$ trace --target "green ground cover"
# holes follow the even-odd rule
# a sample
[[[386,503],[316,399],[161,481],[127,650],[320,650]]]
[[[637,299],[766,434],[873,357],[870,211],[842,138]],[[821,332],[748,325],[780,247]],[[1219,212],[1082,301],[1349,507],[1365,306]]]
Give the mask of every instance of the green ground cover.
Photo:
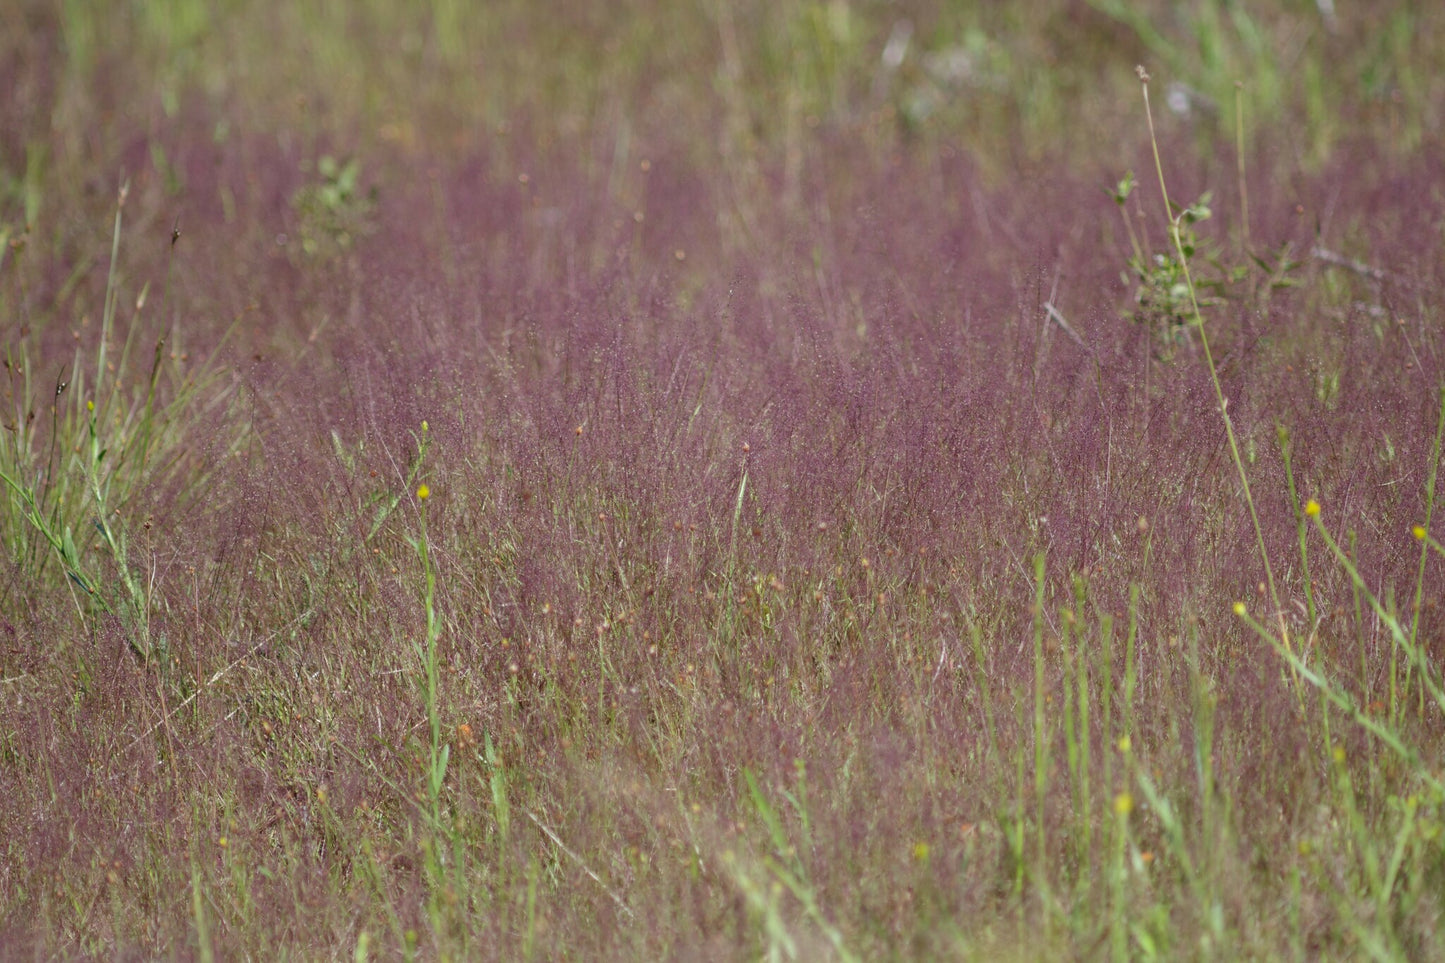
[[[830,2],[721,3],[101,3],[19,0],[0,23],[0,193],[0,957],[268,959],[1445,959],[1445,549],[1432,523],[1445,420],[1441,287],[1445,270],[1445,8],[1401,2],[1024,0],[1013,4]]]

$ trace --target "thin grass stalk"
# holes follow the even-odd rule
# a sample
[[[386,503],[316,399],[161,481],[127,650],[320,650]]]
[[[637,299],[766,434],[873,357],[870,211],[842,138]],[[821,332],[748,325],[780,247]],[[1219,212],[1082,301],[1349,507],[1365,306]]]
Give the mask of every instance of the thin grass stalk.
[[[1443,441],[1445,441],[1445,384],[1438,389],[1440,406],[1425,490],[1425,518],[1423,524],[1415,529],[1421,543],[1421,554],[1417,569],[1414,594],[1411,606],[1411,624],[1409,640],[1412,647],[1417,647],[1423,600],[1425,566],[1430,548],[1420,533],[1428,535],[1432,523],[1436,482]],[[1418,689],[1417,716],[1423,717],[1425,690],[1422,684]],[[1408,697],[1414,667],[1413,662],[1406,670],[1406,697]]]
[[[121,186],[118,192],[116,214],[114,220],[111,250],[107,276],[106,291],[102,312],[102,331],[98,350],[95,383],[92,390],[98,399],[102,394],[106,369],[106,358],[111,331],[113,325],[118,295],[115,284],[118,260],[118,253],[122,224],[123,209],[127,199],[129,190],[128,179]]]
[[[1365,890],[1379,902],[1383,881],[1380,875],[1380,870],[1374,835],[1366,824],[1348,764],[1346,749],[1339,744],[1331,748],[1332,787],[1340,807],[1344,811],[1345,823],[1349,831],[1357,862],[1363,872]],[[1377,921],[1389,929],[1388,917]]]
[[[1390,649],[1389,677],[1390,709],[1390,717],[1392,725],[1399,727],[1403,703],[1399,672],[1399,647],[1393,644]],[[1390,621],[1394,621],[1396,608],[1393,591],[1393,587],[1387,587],[1385,595],[1384,609]]]
[[[102,484],[101,463],[106,453],[98,436],[94,406],[88,402],[88,429],[90,444],[90,456],[87,462],[87,475],[98,516],[94,524],[109,551],[127,595],[127,617],[130,646],[142,663],[149,661],[153,654],[149,624],[149,598],[141,582],[137,580],[129,565],[126,536],[119,519],[119,509],[111,516],[108,502],[109,482]],[[161,664],[160,668],[163,672],[168,667]]]
[[[1075,614],[1068,606],[1060,610],[1060,646],[1062,713],[1066,763],[1068,771],[1068,789],[1072,801],[1077,805],[1081,781],[1080,770],[1080,730],[1077,723],[1075,701],[1075,681],[1078,671],[1075,661],[1074,639],[1076,635]]]
[[[57,374],[54,393],[51,399],[51,420],[50,447],[47,456],[45,471],[41,477],[41,488],[38,500],[41,505],[45,504],[56,482],[55,475],[56,457],[60,432],[60,399],[70,383],[65,380],[65,373],[63,369]],[[50,523],[58,529],[60,522],[60,496],[57,496],[55,504],[51,510]],[[76,377],[78,359],[72,370],[72,377]]]
[[[151,371],[147,386],[146,401],[142,422],[142,432],[137,472],[140,477],[144,476],[152,432],[154,407],[157,387],[163,359],[166,340],[163,334],[156,343]],[[165,313],[171,306],[170,295],[176,245],[181,235],[178,216],[173,226],[167,258],[167,267],[161,302],[163,331],[167,324]]]
[[[1086,586],[1082,577],[1075,577],[1076,620],[1074,635],[1076,643],[1075,664],[1077,692],[1078,730],[1078,772],[1079,810],[1083,815],[1083,842],[1081,851],[1086,858],[1092,847],[1093,811],[1090,771],[1091,759],[1090,681],[1086,633],[1083,621],[1086,602]]]
[[[988,741],[990,765],[999,765],[1001,761],[997,740],[997,729],[991,692],[993,692],[985,671],[985,659],[981,630],[975,621],[970,620],[968,628],[974,656],[975,682],[983,704]]]
[[[1237,171],[1240,195],[1240,216],[1243,253],[1247,253],[1251,247],[1248,190],[1246,176],[1244,125],[1243,82],[1235,82],[1235,128]]]
[[[1292,469],[1292,455],[1289,430],[1282,424],[1276,423],[1276,432],[1285,472],[1288,492],[1297,523],[1297,536],[1302,568],[1303,588],[1306,602],[1307,618],[1310,625],[1314,625],[1316,620],[1316,611],[1309,565],[1307,531],[1307,520],[1300,502]]]
[[[1192,700],[1194,741],[1193,754],[1201,801],[1201,838],[1204,845],[1204,859],[1211,860],[1219,841],[1216,837],[1216,781],[1213,769],[1213,749],[1215,734],[1215,703],[1212,681],[1204,675],[1200,667],[1198,622],[1189,626],[1189,669]]]
[[[424,581],[423,594],[426,625],[422,654],[425,679],[425,699],[429,730],[427,781],[429,819],[433,832],[426,846],[428,867],[432,876],[429,909],[434,929],[441,932],[441,886],[445,871],[442,844],[445,835],[441,806],[441,796],[450,757],[450,744],[443,741],[439,705],[439,677],[438,650],[440,626],[436,611],[436,578],[431,556],[427,526],[429,486],[423,482],[416,490],[419,533],[413,544],[422,564]],[[429,440],[429,426],[424,420],[418,440],[417,471],[425,461]]]
[[[1138,616],[1141,588],[1137,582],[1130,586],[1129,621],[1126,638],[1124,692],[1124,721],[1122,738],[1127,739],[1131,737],[1134,730],[1134,699],[1137,683],[1136,647],[1138,631]]]
[[[1370,677],[1365,640],[1361,584],[1353,581],[1351,587],[1353,602],[1356,647],[1360,654],[1361,684],[1368,704],[1374,690],[1370,686]],[[1358,556],[1357,535],[1354,529],[1347,529],[1347,539],[1349,556],[1358,568]]]
[[[1035,600],[1033,610],[1034,632],[1034,703],[1033,726],[1034,758],[1034,807],[1036,821],[1036,879],[1041,887],[1046,877],[1047,864],[1046,843],[1046,802],[1049,772],[1047,725],[1045,707],[1044,621],[1043,610],[1045,591],[1045,556],[1041,552],[1034,558]]]
[[[191,865],[191,894],[192,912],[199,955],[202,963],[213,963],[215,956],[205,904],[205,898],[199,864],[193,855]]]
[[[1126,859],[1129,843],[1129,818],[1134,806],[1132,795],[1126,790],[1115,795],[1113,806],[1114,819],[1112,825],[1113,842],[1109,877],[1110,887],[1110,913],[1109,934],[1111,959],[1115,961],[1126,961],[1130,960],[1127,901],[1127,868]]]
[[[1224,395],[1197,297],[1188,258],[1184,251],[1180,231],[1180,215],[1175,215],[1168,194],[1148,93],[1149,76],[1142,66],[1137,69],[1144,101],[1152,151],[1166,216],[1169,220],[1171,237],[1184,274],[1192,311],[1228,440],[1232,459],[1236,467],[1255,533],[1258,548],[1281,637],[1289,650],[1294,651],[1277,589],[1256,508],[1231,418],[1227,410],[1228,400]]]
[[[724,607],[722,618],[722,630],[719,636],[720,646],[714,650],[714,658],[720,661],[725,656],[729,663],[735,667],[739,654],[737,631],[737,605],[735,588],[738,534],[748,482],[747,465],[744,461],[732,516],[728,552],[723,574],[724,582],[721,592],[722,603]],[[601,704],[602,693],[599,689],[598,697]]]
[[[1014,877],[1011,896],[1018,911],[1017,925],[1020,939],[1028,932],[1026,908],[1023,896],[1027,856],[1026,852],[1027,810],[1025,771],[1026,763],[1026,752],[1021,748],[1015,751],[1015,784],[1014,817],[1011,824],[1005,828],[1005,835],[1013,860]],[[1022,726],[1021,712],[1016,711],[1016,722]]]
[[[1391,727],[1382,724],[1360,708],[1349,693],[1312,668],[1290,650],[1263,624],[1253,618],[1242,601],[1235,605],[1235,614],[1275,649],[1303,681],[1315,688],[1324,700],[1343,712],[1359,725],[1377,738],[1437,792],[1445,793],[1445,783],[1421,766],[1419,757],[1413,748],[1405,744]]]
[[[1306,513],[1314,519],[1316,529],[1352,581],[1360,588],[1375,614],[1384,624],[1395,646],[1402,651],[1408,661],[1419,669],[1422,683],[1441,710],[1445,712],[1445,691],[1429,672],[1422,653],[1405,632],[1394,615],[1393,592],[1387,592],[1388,605],[1382,603],[1366,586],[1357,568],[1330,535],[1320,518],[1320,507],[1317,502],[1312,501],[1306,505]],[[1417,530],[1416,538],[1424,538],[1423,533]]]
[[[1289,916],[1293,958],[1300,963],[1306,960],[1305,942],[1303,922],[1303,874],[1300,868],[1298,857],[1290,864],[1290,893]]]
[[[1114,785],[1112,767],[1113,725],[1113,688],[1114,684],[1112,643],[1113,617],[1105,613],[1100,615],[1100,650],[1103,661],[1102,677],[1099,682],[1102,742],[1102,783],[1105,793],[1112,791]]]

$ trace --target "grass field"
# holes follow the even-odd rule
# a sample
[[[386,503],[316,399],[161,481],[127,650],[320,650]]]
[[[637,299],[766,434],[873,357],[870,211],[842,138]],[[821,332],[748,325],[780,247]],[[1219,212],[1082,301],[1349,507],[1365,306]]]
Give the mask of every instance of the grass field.
[[[1445,5],[1406,2],[1079,0],[615,4],[17,0],[0,23],[0,555],[0,959],[1445,960],[1445,540],[1432,525],[1445,427]]]

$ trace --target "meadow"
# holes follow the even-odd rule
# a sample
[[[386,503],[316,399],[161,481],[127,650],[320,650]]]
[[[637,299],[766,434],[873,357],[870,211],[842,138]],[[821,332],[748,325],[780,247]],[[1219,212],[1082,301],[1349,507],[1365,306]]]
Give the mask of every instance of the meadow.
[[[16,0],[0,32],[0,959],[887,960],[1445,960],[1445,538],[1432,526],[1445,426],[1445,5],[1404,2],[1024,0],[1008,4],[859,0],[611,4]]]

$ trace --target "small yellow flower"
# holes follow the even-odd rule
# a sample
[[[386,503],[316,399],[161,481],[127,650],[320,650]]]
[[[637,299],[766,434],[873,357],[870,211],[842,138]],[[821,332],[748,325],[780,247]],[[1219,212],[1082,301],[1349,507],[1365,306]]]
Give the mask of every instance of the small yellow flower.
[[[1422,525],[1417,525],[1412,528],[1412,533],[1417,540],[1424,540],[1428,534],[1426,530]]]
[[[1245,603],[1240,600],[1233,605],[1233,610],[1236,615],[1240,617],[1245,617],[1247,614],[1247,607]]]
[[[1337,764],[1341,764],[1345,762],[1346,754],[1344,747],[1337,745],[1332,749],[1332,757]]]
[[[93,412],[95,409],[94,400],[87,400],[86,404],[88,412]]]
[[[223,835],[217,839],[217,845],[221,848],[227,848],[229,842],[227,837]]]
[[[1131,751],[1132,745],[1130,737],[1128,735],[1124,735],[1119,739],[1117,744],[1118,748],[1121,753],[1127,754]]]
[[[421,425],[421,429],[423,434],[427,433],[429,430],[429,426],[427,421],[424,419]]]
[[[1310,499],[1306,505],[1304,511],[1306,515],[1311,517],[1318,516],[1320,512],[1320,505],[1316,500]]]
[[[928,844],[924,842],[918,842],[913,845],[912,852],[913,856],[916,861],[924,862],[928,860],[930,852],[930,848]]]
[[[1134,801],[1131,794],[1126,792],[1116,795],[1114,801],[1114,809],[1117,815],[1122,816],[1126,816],[1130,814],[1134,806]]]
[[[429,487],[425,484],[422,484],[417,490],[417,498],[424,501],[429,497],[430,493]]]

